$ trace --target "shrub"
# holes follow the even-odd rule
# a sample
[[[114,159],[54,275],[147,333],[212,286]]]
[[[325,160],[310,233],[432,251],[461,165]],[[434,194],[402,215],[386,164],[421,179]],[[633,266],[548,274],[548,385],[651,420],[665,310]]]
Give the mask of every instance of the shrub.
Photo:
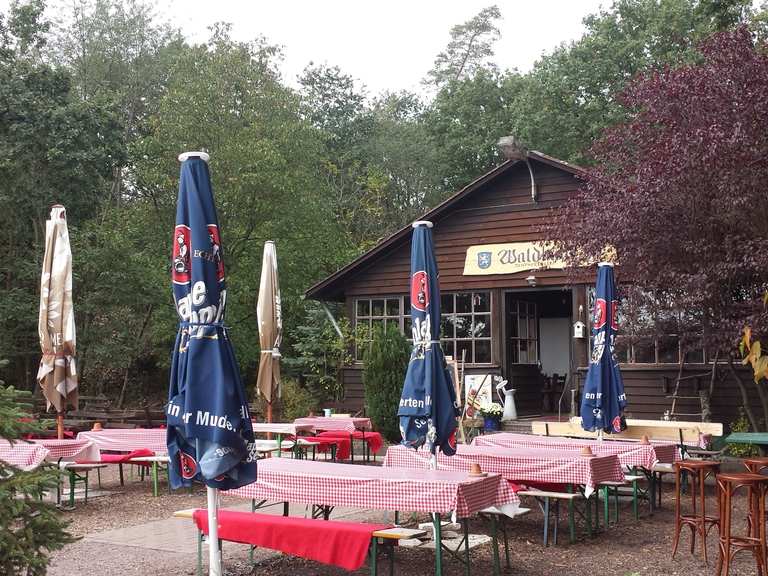
[[[747,458],[759,455],[759,449],[755,446],[751,444],[730,444],[728,447],[728,453],[732,456],[739,458]],[[749,422],[742,409],[739,418],[730,424],[731,432],[749,432],[750,430]]]
[[[405,338],[394,325],[388,324],[386,329],[377,328],[373,333],[371,345],[364,357],[363,381],[365,390],[366,412],[371,419],[376,429],[390,442],[399,442],[400,438],[399,424],[397,413],[404,380],[410,356],[410,348]]]
[[[290,422],[297,418],[304,417],[317,408],[316,402],[312,394],[295,380],[284,378],[282,382],[281,412],[280,419],[283,421]]]

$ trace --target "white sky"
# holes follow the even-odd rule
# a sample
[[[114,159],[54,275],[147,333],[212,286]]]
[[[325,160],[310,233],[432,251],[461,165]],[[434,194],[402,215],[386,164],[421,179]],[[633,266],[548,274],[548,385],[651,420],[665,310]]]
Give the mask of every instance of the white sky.
[[[233,36],[239,40],[249,40],[263,34],[271,43],[283,46],[285,59],[282,69],[284,78],[290,85],[310,61],[338,66],[346,73],[362,81],[373,95],[387,88],[393,91],[404,89],[420,91],[420,81],[432,66],[435,56],[448,44],[450,27],[468,20],[484,8],[496,3],[502,12],[501,39],[496,46],[496,63],[502,68],[516,68],[526,72],[543,52],[551,50],[562,42],[579,38],[583,32],[582,17],[597,11],[601,4],[611,6],[609,0],[337,0],[160,0],[157,12],[181,28],[191,40],[202,41],[208,37],[207,27],[218,21],[233,22]]]
[[[308,63],[335,65],[362,82],[372,95],[387,89],[393,91],[404,89],[421,91],[420,82],[432,65],[435,57],[448,44],[451,26],[466,22],[484,8],[496,3],[502,12],[501,39],[496,46],[495,62],[502,69],[529,70],[539,56],[563,42],[579,38],[583,32],[582,18],[602,7],[611,7],[611,0],[154,0],[158,17],[181,29],[191,41],[201,42],[207,39],[209,26],[217,21],[232,22],[234,39],[251,40],[263,34],[271,43],[282,46],[285,60],[281,68],[286,82],[295,85],[297,77]],[[49,0],[49,6],[66,8],[70,4],[65,0]],[[6,12],[11,0],[0,0],[0,10]]]

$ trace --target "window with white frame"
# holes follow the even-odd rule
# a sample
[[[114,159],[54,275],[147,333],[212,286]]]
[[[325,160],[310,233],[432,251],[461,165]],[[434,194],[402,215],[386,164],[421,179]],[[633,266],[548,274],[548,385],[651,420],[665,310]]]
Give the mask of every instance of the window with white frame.
[[[509,325],[507,329],[510,349],[509,360],[512,364],[537,364],[539,360],[538,349],[538,321],[537,306],[535,302],[520,301],[512,300],[510,304],[507,317]]]
[[[370,343],[374,330],[380,327],[384,327],[388,324],[396,325],[402,333],[403,327],[402,319],[403,315],[402,296],[371,298],[360,298],[355,301],[355,324],[358,334],[362,338],[362,342],[358,342],[355,352],[356,361],[362,361],[366,349],[365,342]]]

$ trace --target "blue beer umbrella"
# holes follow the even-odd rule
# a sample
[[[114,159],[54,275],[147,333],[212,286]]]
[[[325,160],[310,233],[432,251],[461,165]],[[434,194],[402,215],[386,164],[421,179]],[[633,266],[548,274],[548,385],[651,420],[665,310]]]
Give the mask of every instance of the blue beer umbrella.
[[[581,407],[582,427],[589,431],[602,431],[610,433],[618,433],[626,428],[623,413],[626,403],[623,382],[614,350],[616,334],[618,330],[618,301],[616,295],[613,264],[608,262],[601,262],[598,267],[594,310],[592,320],[592,347],[588,371],[585,382]]]
[[[426,445],[434,455],[438,447],[447,455],[453,455],[456,450],[456,418],[459,414],[455,390],[440,343],[440,295],[437,264],[434,253],[431,222],[419,221],[414,223],[411,250],[411,277],[410,294],[413,346],[400,401],[398,413],[403,444],[415,448]]]
[[[224,322],[226,291],[221,239],[211,188],[206,153],[194,152],[180,155],[181,171],[172,257],[172,282],[174,301],[180,321],[173,352],[167,413],[169,468],[169,480],[173,488],[191,485],[195,480],[207,485],[210,534],[211,574],[220,574],[216,527],[217,489],[237,488],[256,481],[256,456],[248,449],[255,443],[247,401],[240,379],[239,370]]]

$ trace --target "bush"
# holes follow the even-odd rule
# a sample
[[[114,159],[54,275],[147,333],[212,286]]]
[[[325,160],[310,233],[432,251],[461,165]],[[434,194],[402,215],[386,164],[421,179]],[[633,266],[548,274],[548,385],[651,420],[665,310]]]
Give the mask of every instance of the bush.
[[[759,455],[759,450],[755,445],[749,444],[732,444],[728,445],[728,454],[738,458],[747,458],[757,456]],[[749,432],[750,430],[749,422],[742,408],[739,418],[730,424],[731,432]]]
[[[410,356],[410,346],[404,337],[394,325],[388,324],[386,330],[378,329],[374,331],[371,345],[364,357],[363,381],[365,390],[366,412],[371,419],[376,429],[390,442],[400,442],[399,424],[397,413],[404,380]]]
[[[292,379],[282,379],[282,386],[281,409],[280,421],[291,422],[296,418],[305,417],[311,412],[316,410],[317,406],[316,401],[310,392],[296,381]]]

